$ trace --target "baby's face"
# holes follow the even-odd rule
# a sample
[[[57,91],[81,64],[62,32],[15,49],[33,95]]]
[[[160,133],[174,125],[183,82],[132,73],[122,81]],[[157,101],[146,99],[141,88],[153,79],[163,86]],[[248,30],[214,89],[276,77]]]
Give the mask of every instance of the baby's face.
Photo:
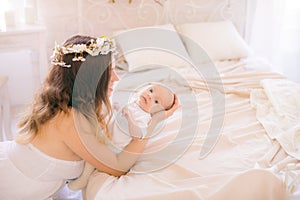
[[[170,108],[173,104],[174,98],[174,94],[168,89],[162,86],[157,85],[154,85],[150,86],[140,93],[139,99],[138,102],[139,106],[146,112],[150,113],[155,112],[162,110],[166,110]]]

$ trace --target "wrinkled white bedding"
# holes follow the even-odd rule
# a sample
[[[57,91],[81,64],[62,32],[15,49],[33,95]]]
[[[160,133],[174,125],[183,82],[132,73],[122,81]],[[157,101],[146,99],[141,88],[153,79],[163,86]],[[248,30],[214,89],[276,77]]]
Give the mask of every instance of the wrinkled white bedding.
[[[275,139],[279,142],[281,146],[286,152],[288,154],[300,160],[300,85],[297,84],[288,80],[277,80],[268,79],[261,81],[262,89],[254,90],[251,94],[251,103],[256,109],[256,115],[258,120],[262,123],[268,134],[270,138]]]
[[[256,111],[250,104],[250,93],[255,89],[262,89],[261,79],[285,80],[281,75],[265,70],[249,70],[252,64],[260,65],[260,63],[241,61],[216,63],[216,71],[209,77],[204,78],[192,68],[182,68],[174,70],[164,69],[158,69],[126,74],[122,78],[123,83],[118,84],[112,100],[122,104],[126,103],[138,84],[154,81],[166,84],[176,92],[182,105],[181,110],[176,112],[168,121],[164,131],[150,141],[145,152],[133,168],[128,174],[118,178],[96,171],[91,177],[84,193],[85,199],[198,199],[209,199],[213,200],[222,199],[276,199],[280,200],[289,199],[289,193],[284,182],[284,167],[276,171],[272,167],[276,166],[288,155],[283,153],[275,156],[268,166],[261,166],[260,162],[270,150],[276,146],[276,142],[270,138],[268,133],[256,117]],[[122,137],[117,138],[122,144]],[[223,78],[221,83],[219,77]]]

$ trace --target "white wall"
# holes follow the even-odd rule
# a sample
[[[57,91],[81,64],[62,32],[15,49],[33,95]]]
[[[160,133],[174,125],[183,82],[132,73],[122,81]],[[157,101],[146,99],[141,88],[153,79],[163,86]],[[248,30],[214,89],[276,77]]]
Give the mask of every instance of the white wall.
[[[18,51],[14,52],[0,53],[0,58],[1,62],[0,69],[0,74],[5,75],[9,77],[8,84],[9,93],[12,106],[16,106],[26,104],[32,100],[35,89],[34,86],[34,80],[32,67],[31,52],[29,51]]]
[[[246,12],[246,0],[170,0],[166,1],[162,0],[133,0],[130,5],[127,0],[119,0],[114,3],[109,3],[109,0],[37,0],[38,17],[40,22],[46,25],[48,32],[48,54],[50,55],[55,41],[61,43],[73,34],[86,34],[96,36],[107,35],[111,35],[116,31],[135,27],[156,25],[168,23],[178,24],[187,22],[214,21],[224,19],[231,19],[237,27],[239,32],[243,35],[245,30]]]
[[[241,34],[245,34],[246,12],[246,4],[247,0],[183,0],[170,0],[166,1],[160,0],[156,1],[152,0],[133,0],[130,5],[127,0],[120,0],[113,4],[106,0],[30,0],[35,1],[37,13],[37,22],[45,25],[47,29],[47,41],[46,41],[48,61],[53,49],[55,41],[61,43],[70,36],[76,34],[86,34],[95,36],[110,35],[115,31],[136,27],[145,26],[156,25],[168,23],[178,24],[187,22],[214,21],[226,18],[232,20]],[[9,85],[12,103],[14,105],[28,102],[32,97],[34,88],[33,85],[33,77],[31,68],[30,54],[27,52],[17,52],[13,54],[0,54],[1,63],[0,68],[0,72],[10,76]],[[12,0],[19,7],[24,0]],[[24,19],[19,18],[18,23],[24,23]],[[162,6],[163,2],[166,6]]]

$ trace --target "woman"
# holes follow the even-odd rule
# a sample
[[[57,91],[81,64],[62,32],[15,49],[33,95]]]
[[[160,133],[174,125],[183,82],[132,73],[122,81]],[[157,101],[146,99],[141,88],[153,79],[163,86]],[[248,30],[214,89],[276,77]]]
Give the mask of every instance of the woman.
[[[119,80],[112,64],[112,53],[114,49],[114,42],[107,38],[96,38],[77,35],[67,40],[62,47],[56,45],[52,58],[52,67],[44,83],[36,95],[31,108],[19,125],[20,129],[15,141],[0,142],[0,199],[46,199],[52,196],[64,183],[68,179],[73,179],[79,176],[83,169],[84,161],[88,162],[98,170],[116,176],[120,176],[126,173],[133,165],[146,146],[148,139],[142,139],[132,136],[131,142],[117,155],[110,151],[105,144],[109,136],[108,126],[111,116],[111,108],[109,97],[112,91],[114,82]],[[166,112],[155,114],[154,126],[164,118],[172,115],[178,106],[177,98],[173,107]]]

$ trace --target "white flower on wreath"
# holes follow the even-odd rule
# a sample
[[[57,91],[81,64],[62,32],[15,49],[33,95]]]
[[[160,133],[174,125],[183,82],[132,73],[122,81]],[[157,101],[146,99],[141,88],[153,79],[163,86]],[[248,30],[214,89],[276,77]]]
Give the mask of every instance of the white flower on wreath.
[[[86,45],[84,44],[76,44],[78,45],[74,45],[70,48],[66,47],[68,48],[66,48],[68,52],[77,53],[81,53],[85,51],[86,51]]]
[[[67,65],[62,59],[64,54],[68,54],[75,53],[75,55],[72,61],[82,61],[82,62],[86,60],[83,56],[84,51],[92,56],[96,56],[100,54],[105,55],[109,53],[110,52],[115,52],[116,50],[116,45],[114,40],[105,37],[101,37],[96,39],[96,41],[93,39],[91,40],[89,45],[83,44],[69,45],[66,47],[62,46],[61,48],[59,45],[55,44],[55,47],[53,53],[51,57],[51,63],[58,66],[67,67],[71,67],[71,65]]]

